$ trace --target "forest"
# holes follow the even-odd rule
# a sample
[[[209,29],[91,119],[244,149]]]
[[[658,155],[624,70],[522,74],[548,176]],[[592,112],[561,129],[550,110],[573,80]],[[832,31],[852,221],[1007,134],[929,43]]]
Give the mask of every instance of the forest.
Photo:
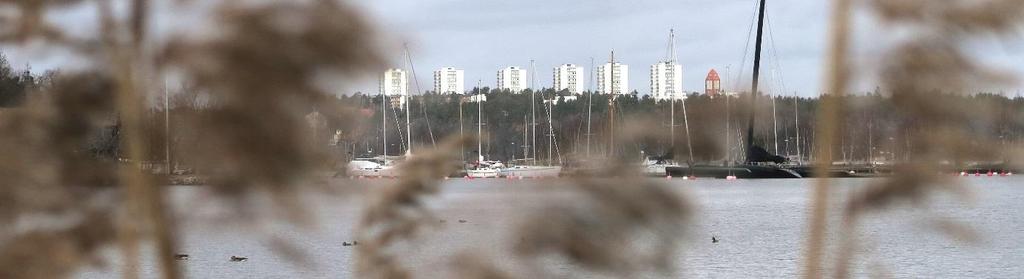
[[[477,133],[478,108],[483,113],[481,146],[486,160],[505,160],[535,158],[542,163],[548,160],[548,147],[552,149],[552,163],[588,155],[588,104],[590,104],[590,155],[597,156],[613,155],[628,160],[639,160],[641,152],[651,155],[661,155],[671,151],[679,161],[692,160],[698,162],[725,161],[728,147],[730,160],[742,161],[745,133],[751,110],[754,114],[754,143],[773,153],[785,156],[792,160],[813,161],[816,117],[820,99],[788,96],[775,97],[759,94],[754,111],[750,107],[750,94],[709,96],[695,93],[675,102],[673,127],[671,101],[658,102],[646,95],[632,94],[617,96],[610,107],[610,95],[585,93],[572,100],[561,99],[571,94],[546,89],[535,93],[530,91],[516,93],[484,87],[471,92],[485,92],[487,98],[480,108],[465,95],[442,95],[430,93],[413,96],[409,104],[413,149],[431,147],[442,139],[460,134],[475,137]],[[834,158],[849,162],[905,161],[913,153],[916,119],[895,108],[888,94],[873,92],[846,96],[839,146],[833,147]],[[314,110],[323,122],[316,125],[321,144],[333,144],[342,160],[355,156],[379,155],[382,149],[381,96],[358,94],[324,98]],[[935,92],[935,96],[952,104],[948,109],[971,117],[948,120],[965,122],[959,126],[978,138],[977,142],[1018,143],[1024,130],[1019,124],[1024,116],[1024,99],[991,93],[959,94]],[[402,155],[406,147],[406,108],[387,105],[388,155]],[[618,142],[610,149],[608,143],[631,124],[639,124],[644,127],[658,127],[657,136]],[[551,129],[554,133],[553,144],[548,143],[548,107],[545,101],[556,96],[560,100],[551,106]],[[469,144],[462,147],[464,158],[476,158],[476,144]],[[528,127],[531,120],[531,94],[536,111],[536,134]],[[171,123],[180,110],[196,110],[194,106],[172,107]],[[957,157],[946,159],[969,160],[974,150],[964,150]],[[152,123],[162,122],[161,108],[152,110]],[[172,148],[186,140],[178,136]],[[354,125],[347,117],[360,118]],[[536,149],[523,149],[533,144],[535,139]],[[614,119],[608,114],[614,109]]]

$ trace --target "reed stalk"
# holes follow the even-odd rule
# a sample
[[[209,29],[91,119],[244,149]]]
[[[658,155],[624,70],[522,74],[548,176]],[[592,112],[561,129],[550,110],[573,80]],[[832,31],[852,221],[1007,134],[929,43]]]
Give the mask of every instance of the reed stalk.
[[[849,28],[851,0],[834,0],[832,10],[832,18],[830,34],[830,45],[826,68],[828,69],[827,83],[828,93],[832,96],[823,96],[819,113],[821,119],[816,128],[817,138],[818,154],[814,172],[818,177],[814,184],[811,199],[812,203],[811,208],[805,256],[804,277],[810,279],[823,278],[822,261],[826,231],[828,200],[830,181],[827,174],[832,161],[832,147],[838,132],[842,114],[841,109],[842,96],[845,92],[848,75],[846,59],[849,36]]]
[[[124,131],[130,165],[121,167],[119,172],[124,198],[125,221],[118,227],[125,266],[123,278],[138,278],[138,256],[139,242],[144,235],[152,238],[156,245],[155,253],[161,268],[163,278],[172,279],[180,277],[173,255],[174,243],[168,216],[169,212],[165,209],[161,189],[151,181],[137,166],[145,158],[146,143],[141,132],[144,115],[141,90],[147,88],[145,78],[141,78],[135,73],[146,72],[143,56],[148,6],[148,0],[133,0],[129,25],[132,39],[131,44],[124,44],[117,39],[118,26],[113,16],[112,7],[109,0],[99,1],[102,38],[110,57],[116,83],[115,89],[116,105]]]

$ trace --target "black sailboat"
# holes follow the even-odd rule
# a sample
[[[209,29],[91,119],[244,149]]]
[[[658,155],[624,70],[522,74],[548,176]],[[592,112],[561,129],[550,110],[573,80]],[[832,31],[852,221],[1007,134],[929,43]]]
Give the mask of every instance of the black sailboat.
[[[765,12],[765,0],[760,0],[758,18],[752,80],[752,87],[750,93],[750,107],[746,137],[746,154],[744,163],[733,166],[727,166],[695,165],[665,168],[668,175],[679,176],[726,178],[732,177],[739,178],[801,178],[807,176],[807,172],[803,172],[785,167],[781,164],[787,162],[786,158],[770,153],[763,148],[754,144],[754,125],[759,76],[763,27]]]

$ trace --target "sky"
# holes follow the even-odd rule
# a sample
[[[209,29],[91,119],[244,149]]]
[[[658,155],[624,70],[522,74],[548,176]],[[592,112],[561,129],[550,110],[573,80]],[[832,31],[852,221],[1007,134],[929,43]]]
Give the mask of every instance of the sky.
[[[703,91],[704,79],[710,69],[716,69],[722,77],[724,90],[745,91],[750,88],[754,36],[751,28],[756,16],[756,0],[521,0],[507,1],[485,0],[367,0],[348,2],[364,12],[380,33],[382,51],[394,67],[404,67],[402,45],[408,43],[420,90],[432,89],[432,71],[448,65],[465,70],[466,88],[472,88],[479,82],[486,86],[495,87],[497,70],[509,66],[518,66],[530,70],[530,60],[536,61],[536,82],[539,87],[551,87],[552,70],[556,65],[570,63],[584,66],[590,76],[592,59],[597,66],[608,61],[610,53],[614,49],[616,61],[629,65],[629,88],[644,94],[649,93],[649,66],[667,57],[669,29],[674,29],[676,59],[683,68],[683,88],[687,91]],[[763,50],[760,89],[770,94],[817,96],[821,90],[827,33],[828,1],[784,0],[769,0],[766,9],[767,22]],[[889,39],[879,35],[886,33],[870,16],[856,16],[854,23],[854,50],[852,62],[869,73],[872,66],[877,65]],[[972,51],[988,62],[1019,73],[1024,72],[1024,50],[1019,39],[1009,42],[992,40],[974,44]],[[30,64],[34,71],[66,67],[75,60],[65,53],[26,50],[3,45],[0,49],[8,56],[14,66]],[[184,16],[180,11],[173,14],[157,14],[157,34],[190,29],[200,16]],[[90,10],[64,12],[54,16],[67,25],[84,30],[94,28]],[[373,77],[339,89],[338,95],[356,92],[378,93],[378,83]],[[872,91],[878,83],[871,73],[855,76],[853,91]],[[981,88],[977,90],[1018,92],[1020,87]]]
[[[623,1],[583,0],[527,0],[505,1],[473,0],[375,0],[354,2],[368,13],[384,32],[391,46],[387,53],[395,67],[403,67],[401,44],[408,43],[420,86],[424,91],[432,88],[432,70],[449,65],[465,70],[467,89],[481,82],[485,86],[495,86],[497,69],[510,66],[530,67],[530,60],[536,60],[538,86],[551,87],[553,66],[565,63],[579,64],[591,72],[591,57],[597,65],[607,62],[611,51],[615,50],[615,59],[629,65],[631,90],[649,94],[649,66],[667,57],[669,29],[674,29],[677,61],[683,66],[683,88],[687,91],[703,91],[704,79],[710,69],[716,69],[722,77],[725,90],[748,91],[750,87],[754,37],[751,28],[756,15],[756,0],[645,0]],[[830,1],[769,0],[766,6],[767,23],[762,56],[761,89],[772,94],[816,96],[821,92]],[[878,63],[887,39],[878,39],[879,23],[868,16],[856,16],[855,25],[853,64],[869,69]],[[983,41],[976,49],[988,62],[1024,73],[1024,54],[1018,41],[1011,44]],[[867,74],[854,77],[853,92],[873,91],[877,84],[876,77]],[[357,88],[363,92],[378,92],[374,82]],[[995,91],[1020,89],[1016,87],[977,89]]]
[[[753,37],[747,35],[756,14],[754,0],[703,1],[594,1],[572,0],[467,1],[457,0],[423,1],[379,0],[358,2],[388,34],[391,42],[408,42],[421,87],[432,86],[432,70],[446,65],[465,69],[467,88],[475,86],[479,80],[486,86],[495,86],[497,70],[506,66],[520,66],[530,70],[530,60],[536,60],[538,86],[551,87],[553,67],[568,62],[582,66],[591,73],[591,57],[596,65],[608,62],[611,50],[615,51],[616,60],[629,65],[631,89],[644,94],[649,92],[649,67],[667,57],[670,29],[675,29],[675,50],[678,63],[683,67],[683,88],[688,91],[703,91],[704,79],[710,69],[716,69],[723,77],[723,87],[748,87],[754,51],[747,48],[747,62],[743,60],[746,46],[753,45]],[[794,91],[811,92],[817,85],[824,30],[824,1],[771,1],[766,7],[773,33],[775,59],[767,56],[770,50],[766,46],[764,59],[773,60],[762,67],[762,75],[769,75],[770,66],[786,80],[772,82],[773,87],[785,87],[790,94]],[[401,48],[395,48],[388,55],[401,68]],[[738,80],[742,66],[745,72],[743,81]]]

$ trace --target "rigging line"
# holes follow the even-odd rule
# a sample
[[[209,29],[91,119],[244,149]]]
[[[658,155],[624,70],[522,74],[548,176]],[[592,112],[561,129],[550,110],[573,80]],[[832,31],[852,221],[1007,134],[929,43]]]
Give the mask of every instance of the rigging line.
[[[782,68],[782,63],[779,58],[778,51],[774,38],[772,23],[770,16],[766,15],[766,22],[768,29],[771,53],[774,61],[773,65],[775,69],[775,73],[772,78],[777,79],[780,89],[781,95],[786,94],[788,90],[785,83],[784,72]],[[794,104],[794,117],[796,125],[794,128],[796,135],[795,147],[799,148],[799,118],[798,97],[795,91],[793,92]],[[788,137],[788,130],[783,134]],[[798,149],[797,150],[798,158],[800,153]]]
[[[555,134],[553,128],[553,123],[549,121],[549,137],[551,137],[551,142],[554,149],[555,155],[557,156],[558,164],[560,165],[562,164],[562,160],[558,146],[558,142],[555,138]],[[558,95],[556,94],[552,98],[550,107],[546,107],[547,112],[550,120],[552,116],[553,106],[555,104],[554,100],[558,99]],[[551,158],[548,158],[550,163]]]
[[[765,15],[765,25],[768,30],[769,50],[768,48],[769,54],[773,57],[769,61],[769,78],[770,80],[767,92],[769,92],[769,96],[771,99],[773,126],[772,130],[774,145],[774,153],[779,155],[779,146],[778,142],[779,140],[778,125],[777,102],[778,91],[776,87],[771,85],[779,81],[778,71],[779,61],[776,48],[775,48],[773,35],[771,31],[771,23],[769,15]]]
[[[404,139],[405,137],[402,131],[402,129],[400,119],[398,112],[398,109],[393,106],[392,105],[391,109],[395,116],[393,119],[396,125],[396,129],[398,133],[400,139]],[[403,142],[405,141],[400,140],[399,143],[400,150],[405,149],[407,145]],[[400,100],[402,96],[399,95],[398,97]],[[406,100],[407,102],[410,100]]]
[[[783,93],[787,92],[787,89],[785,85],[785,80],[783,74],[782,65],[781,61],[778,57],[778,51],[775,42],[773,33],[773,29],[771,23],[770,16],[766,15],[766,23],[768,26],[769,39],[771,47],[771,51],[773,58],[775,61],[773,64],[777,70],[777,74],[775,75],[778,80],[780,86]]]
[[[734,84],[733,89],[739,88],[742,81],[743,74],[748,53],[749,53],[750,39],[752,35],[754,23],[756,22],[757,13],[758,5],[758,1],[755,0],[754,3],[753,10],[750,23],[748,27],[747,37],[744,46],[744,53],[742,59],[740,63],[739,72],[737,76],[738,78],[734,80]]]
[[[415,87],[416,87],[416,92],[421,95],[420,100],[420,106],[424,121],[425,121],[432,145],[432,147],[436,148],[436,142],[435,137],[432,131],[432,127],[428,116],[425,107],[426,107],[425,102],[426,95],[421,90],[416,74],[415,67],[412,61],[411,56],[407,44],[404,46],[406,54],[406,58],[410,67],[410,71],[412,75]],[[410,96],[411,99],[411,93]]]

